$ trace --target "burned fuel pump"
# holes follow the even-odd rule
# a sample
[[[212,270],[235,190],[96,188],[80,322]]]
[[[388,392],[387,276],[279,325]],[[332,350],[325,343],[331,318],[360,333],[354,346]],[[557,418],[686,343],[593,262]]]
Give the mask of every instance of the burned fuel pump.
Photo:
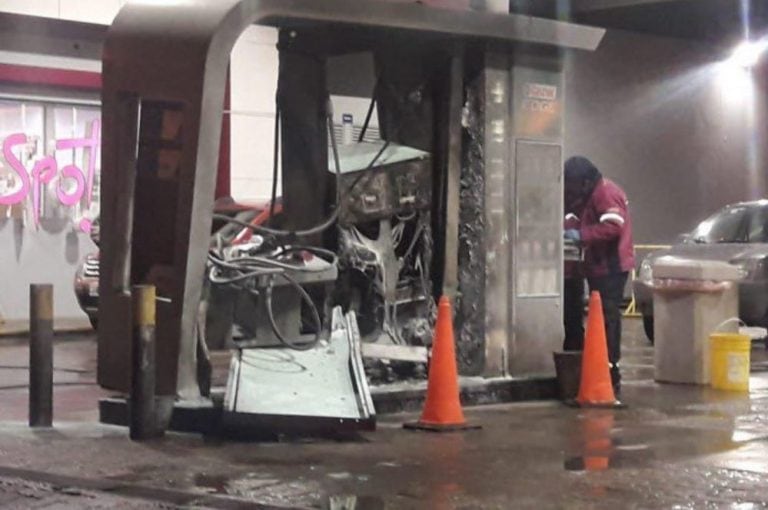
[[[104,52],[102,226],[98,379],[103,388],[128,393],[130,368],[130,287],[143,282],[157,285],[157,393],[174,408],[221,409],[231,425],[285,430],[294,421],[369,427],[375,415],[362,360],[409,358],[415,366],[425,361],[435,297],[445,293],[457,299],[458,348],[462,372],[490,376],[526,375],[540,372],[560,334],[549,326],[560,324],[558,266],[562,262],[560,169],[561,165],[562,89],[559,48],[595,49],[604,31],[535,17],[440,9],[417,4],[363,0],[223,0],[216,2],[181,0],[172,3],[134,2],[123,7],[108,34]],[[236,40],[253,22],[280,28],[278,103],[282,149],[282,214],[261,225],[212,215],[228,59]],[[327,59],[353,52],[370,52],[376,63],[375,98],[382,138],[336,148],[328,120]],[[200,375],[213,345],[233,349],[226,388],[208,388]],[[254,233],[248,243],[232,243],[210,233],[214,220],[245,228]],[[228,326],[213,328],[204,318],[219,301],[210,297],[219,290],[226,294]],[[376,375],[377,363],[368,363],[369,374],[385,380],[393,374]],[[551,200],[550,213],[542,222],[540,206]],[[225,341],[212,342],[215,328]]]
[[[410,147],[382,141],[378,142],[363,142],[341,148],[342,175],[333,185],[346,191],[340,206],[339,229],[339,249],[342,278],[337,289],[337,301],[347,309],[355,310],[361,330],[369,377],[374,381],[391,380],[398,374],[402,377],[417,377],[425,375],[426,347],[431,341],[431,320],[434,304],[430,274],[432,245],[430,215],[432,204],[431,159],[429,153]]]

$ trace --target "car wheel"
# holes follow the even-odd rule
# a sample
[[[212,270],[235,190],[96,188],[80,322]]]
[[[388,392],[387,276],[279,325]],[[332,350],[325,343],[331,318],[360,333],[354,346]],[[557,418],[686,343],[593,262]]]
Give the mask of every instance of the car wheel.
[[[94,330],[95,332],[98,328],[98,318],[95,316],[89,315],[88,318],[92,327]]]
[[[654,342],[654,320],[653,316],[643,315],[642,318],[644,331],[646,336],[652,345]]]

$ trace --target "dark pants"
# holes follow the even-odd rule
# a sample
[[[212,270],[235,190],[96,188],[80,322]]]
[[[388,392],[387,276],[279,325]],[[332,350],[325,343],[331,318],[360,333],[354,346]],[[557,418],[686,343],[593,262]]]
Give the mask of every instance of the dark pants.
[[[619,362],[621,357],[621,324],[622,314],[621,307],[623,300],[624,290],[628,276],[627,272],[596,278],[588,278],[590,291],[598,291],[601,297],[604,317],[609,358],[611,365],[611,377],[614,388],[618,390],[620,386]]]
[[[585,331],[583,322],[584,306],[584,280],[581,276],[574,278],[565,278],[564,283],[563,316],[565,335],[563,350],[568,351],[579,351],[583,350],[584,338]]]

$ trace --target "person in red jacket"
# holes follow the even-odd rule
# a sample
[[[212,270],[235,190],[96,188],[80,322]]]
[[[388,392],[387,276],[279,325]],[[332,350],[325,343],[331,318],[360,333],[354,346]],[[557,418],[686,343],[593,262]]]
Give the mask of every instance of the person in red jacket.
[[[566,200],[580,200],[584,202],[579,229],[565,229],[564,237],[580,243],[584,251],[583,271],[591,291],[598,291],[602,298],[612,382],[616,393],[620,392],[620,376],[619,363],[621,356],[621,306],[628,275],[634,266],[634,255],[632,235],[632,224],[626,194],[618,185],[603,176],[593,163],[583,156],[574,156],[565,162],[564,177]]]

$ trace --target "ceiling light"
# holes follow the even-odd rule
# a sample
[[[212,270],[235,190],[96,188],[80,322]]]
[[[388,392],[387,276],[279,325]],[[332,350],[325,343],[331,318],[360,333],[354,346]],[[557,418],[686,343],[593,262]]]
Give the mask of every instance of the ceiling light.
[[[768,41],[762,39],[757,41],[745,41],[738,45],[728,60],[728,62],[743,68],[751,68],[755,66],[765,51],[768,47]]]

